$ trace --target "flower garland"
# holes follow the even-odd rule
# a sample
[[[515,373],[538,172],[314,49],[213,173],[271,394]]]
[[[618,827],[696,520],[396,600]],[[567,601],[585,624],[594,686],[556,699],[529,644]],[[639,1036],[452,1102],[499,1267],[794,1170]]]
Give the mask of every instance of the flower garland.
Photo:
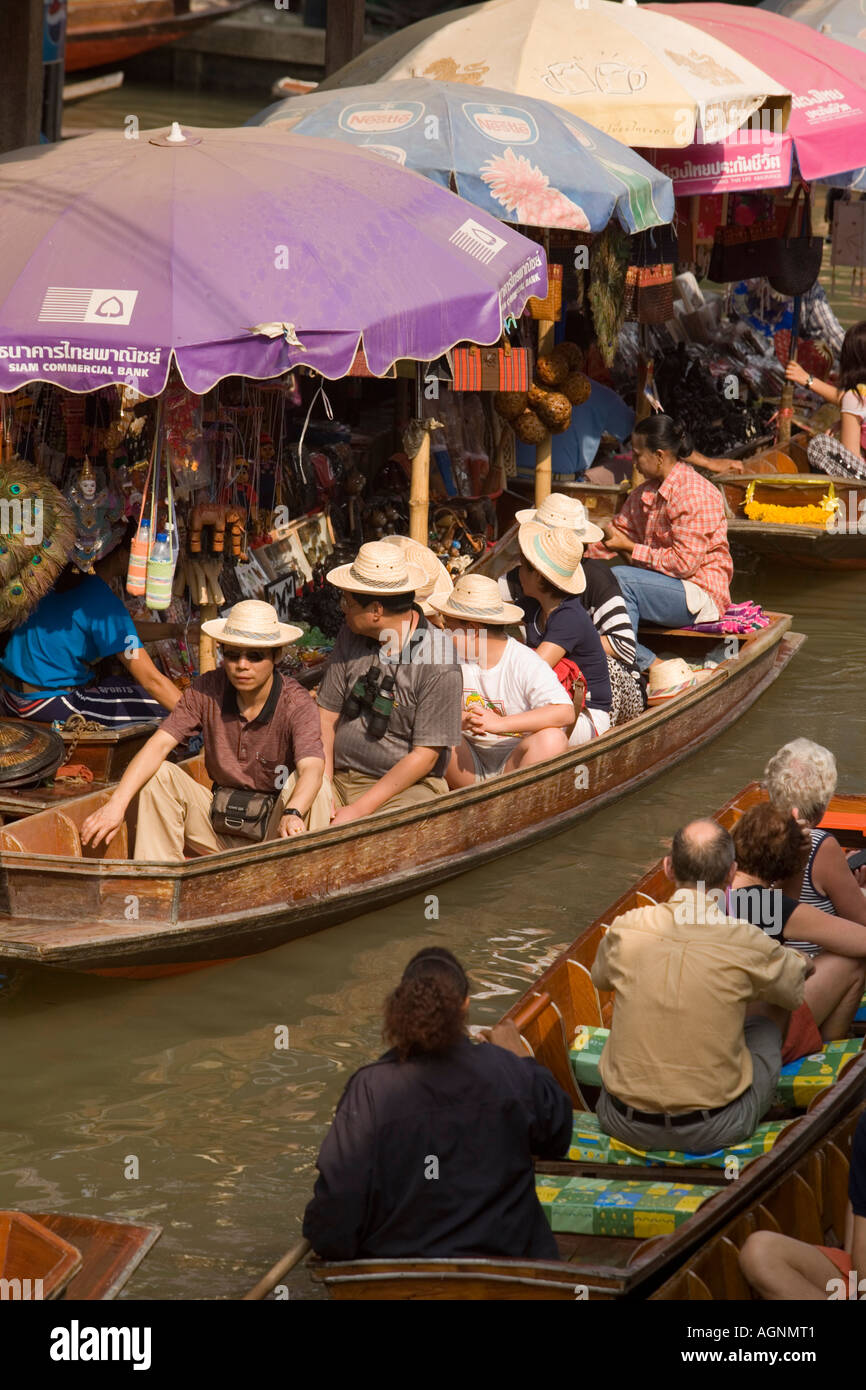
[[[836,496],[833,482],[829,484],[828,492],[822,498],[819,504],[796,506],[754,502],[755,481],[751,481],[747,489],[743,509],[746,516],[750,520],[793,525],[816,525],[828,528],[831,521],[841,508],[841,502]]]

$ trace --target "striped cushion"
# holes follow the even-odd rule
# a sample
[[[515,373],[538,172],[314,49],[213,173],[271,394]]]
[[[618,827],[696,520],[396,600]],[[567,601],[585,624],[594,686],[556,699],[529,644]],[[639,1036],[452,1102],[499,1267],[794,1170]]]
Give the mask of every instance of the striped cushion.
[[[554,1233],[587,1234],[645,1238],[671,1233],[691,1217],[704,1201],[725,1189],[711,1186],[611,1179],[574,1178],[539,1174],[536,1179],[536,1193]]]
[[[789,1121],[778,1121],[761,1124],[750,1138],[731,1147],[700,1155],[679,1151],[659,1149],[642,1151],[603,1133],[596,1114],[577,1112],[575,1116],[571,1144],[567,1157],[574,1162],[601,1162],[626,1166],[695,1166],[725,1168],[733,1175],[756,1158],[769,1151]]]

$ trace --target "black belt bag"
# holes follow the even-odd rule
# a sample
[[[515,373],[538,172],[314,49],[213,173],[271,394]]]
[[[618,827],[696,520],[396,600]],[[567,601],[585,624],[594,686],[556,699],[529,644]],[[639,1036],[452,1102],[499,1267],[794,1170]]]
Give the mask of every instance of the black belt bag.
[[[211,824],[218,835],[243,838],[252,842],[260,842],[265,839],[277,797],[254,790],[218,786],[214,788],[210,812]]]

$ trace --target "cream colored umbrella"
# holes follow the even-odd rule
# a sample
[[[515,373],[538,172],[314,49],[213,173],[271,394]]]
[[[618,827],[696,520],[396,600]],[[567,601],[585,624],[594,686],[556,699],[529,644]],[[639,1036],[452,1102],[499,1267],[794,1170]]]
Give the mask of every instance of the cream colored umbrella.
[[[632,3],[609,0],[488,0],[482,4],[444,13],[408,27],[358,57],[322,84],[321,90],[373,81],[420,77],[492,87],[553,102],[630,146],[659,148],[722,141],[761,108],[776,113],[768,124],[778,132],[786,127],[792,99],[784,87],[722,42],[676,18]]]

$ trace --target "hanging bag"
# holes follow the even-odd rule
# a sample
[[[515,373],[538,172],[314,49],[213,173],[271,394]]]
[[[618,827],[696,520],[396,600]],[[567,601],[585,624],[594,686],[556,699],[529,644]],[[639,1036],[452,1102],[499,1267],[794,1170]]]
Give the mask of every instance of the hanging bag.
[[[814,286],[820,272],[823,252],[823,238],[811,235],[811,194],[801,182],[797,189],[791,204],[785,235],[776,240],[771,270],[766,274],[770,284],[778,293],[792,297],[804,294]],[[795,234],[800,192],[804,193],[804,203],[801,211],[799,236]]]
[[[487,347],[471,346],[454,348],[452,356],[453,380],[452,391],[528,391],[532,376],[532,365],[530,351],[524,347],[514,347],[506,340],[504,344]]]

